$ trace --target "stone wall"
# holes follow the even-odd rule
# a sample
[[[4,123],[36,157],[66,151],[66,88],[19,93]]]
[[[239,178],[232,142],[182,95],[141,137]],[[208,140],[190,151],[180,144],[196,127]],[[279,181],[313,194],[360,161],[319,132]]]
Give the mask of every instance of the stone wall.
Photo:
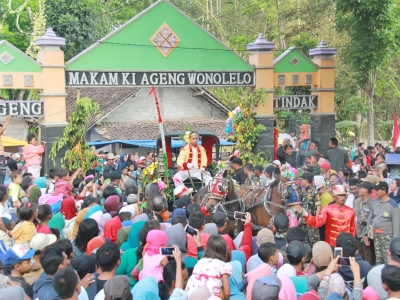
[[[4,136],[21,140],[26,140],[28,132],[28,125],[25,120],[24,118],[17,117],[13,117],[11,121],[4,133]],[[6,121],[5,117],[1,117],[0,120],[0,124],[4,125]]]
[[[194,92],[189,88],[184,88],[174,87],[172,88],[157,88],[157,93],[161,109],[161,112],[164,119],[175,119],[193,117],[200,117],[227,118],[225,113],[209,102],[200,96],[193,96]],[[156,114],[155,103],[152,96],[147,96],[151,88],[143,88],[133,97],[124,102],[101,121],[104,122],[125,122],[141,120],[151,120],[156,119]]]

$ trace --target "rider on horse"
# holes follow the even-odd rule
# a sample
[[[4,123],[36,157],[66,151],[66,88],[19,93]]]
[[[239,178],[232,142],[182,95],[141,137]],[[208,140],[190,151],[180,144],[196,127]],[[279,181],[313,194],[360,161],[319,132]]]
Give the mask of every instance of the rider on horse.
[[[207,185],[212,178],[205,170],[208,164],[208,161],[205,148],[198,145],[199,138],[199,134],[196,132],[191,132],[189,135],[190,142],[186,145],[180,149],[180,153],[177,160],[178,170],[176,174],[173,179],[175,186],[174,192],[175,196],[180,197],[181,195],[189,193],[189,189],[185,186],[183,182],[188,178],[196,178],[203,181]]]

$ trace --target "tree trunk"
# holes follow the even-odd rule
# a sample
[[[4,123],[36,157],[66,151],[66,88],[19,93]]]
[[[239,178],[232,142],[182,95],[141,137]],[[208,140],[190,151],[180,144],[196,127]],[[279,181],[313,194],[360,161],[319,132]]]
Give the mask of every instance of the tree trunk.
[[[280,11],[279,2],[280,1],[276,0],[276,5],[277,15],[278,23],[279,39],[281,48],[284,50],[286,49],[285,40],[284,35],[283,22],[280,16]]]
[[[369,109],[367,113],[367,141],[368,145],[372,146],[375,142],[374,133],[375,128],[374,123],[374,95],[376,79],[377,72],[377,68],[374,68],[371,72],[365,89],[366,97],[368,100]]]
[[[18,94],[18,99],[16,100],[23,100],[23,96],[26,91],[26,89],[21,89]]]
[[[361,114],[357,113],[356,114],[356,122],[359,123],[358,132],[357,136],[356,137],[357,144],[361,142],[362,140],[362,122],[362,118]],[[362,96],[362,92],[360,89],[357,94],[358,98],[361,98]]]

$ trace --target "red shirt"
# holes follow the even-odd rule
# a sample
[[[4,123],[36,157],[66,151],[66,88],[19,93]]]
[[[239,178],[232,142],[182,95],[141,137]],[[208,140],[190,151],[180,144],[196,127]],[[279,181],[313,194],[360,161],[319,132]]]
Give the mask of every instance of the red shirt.
[[[353,209],[345,205],[340,208],[336,203],[324,207],[319,215],[315,216],[308,215],[305,219],[308,226],[316,227],[320,227],[326,224],[325,240],[327,243],[334,247],[336,246],[336,241],[337,237],[340,233],[345,232],[349,233],[356,237],[356,232],[355,213]]]
[[[117,234],[120,228],[121,230],[122,226],[122,223],[119,217],[120,216],[116,216],[106,222],[104,226],[104,238],[109,238],[111,242],[116,242],[117,240]]]

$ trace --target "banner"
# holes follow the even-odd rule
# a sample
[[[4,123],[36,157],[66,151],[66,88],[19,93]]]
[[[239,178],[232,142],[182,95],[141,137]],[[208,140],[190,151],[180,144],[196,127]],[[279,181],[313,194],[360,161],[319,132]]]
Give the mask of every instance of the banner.
[[[35,100],[34,101],[22,100],[0,100],[0,116],[7,116],[9,115],[13,116],[28,117],[34,117],[43,116],[44,112],[43,101],[39,101]]]

